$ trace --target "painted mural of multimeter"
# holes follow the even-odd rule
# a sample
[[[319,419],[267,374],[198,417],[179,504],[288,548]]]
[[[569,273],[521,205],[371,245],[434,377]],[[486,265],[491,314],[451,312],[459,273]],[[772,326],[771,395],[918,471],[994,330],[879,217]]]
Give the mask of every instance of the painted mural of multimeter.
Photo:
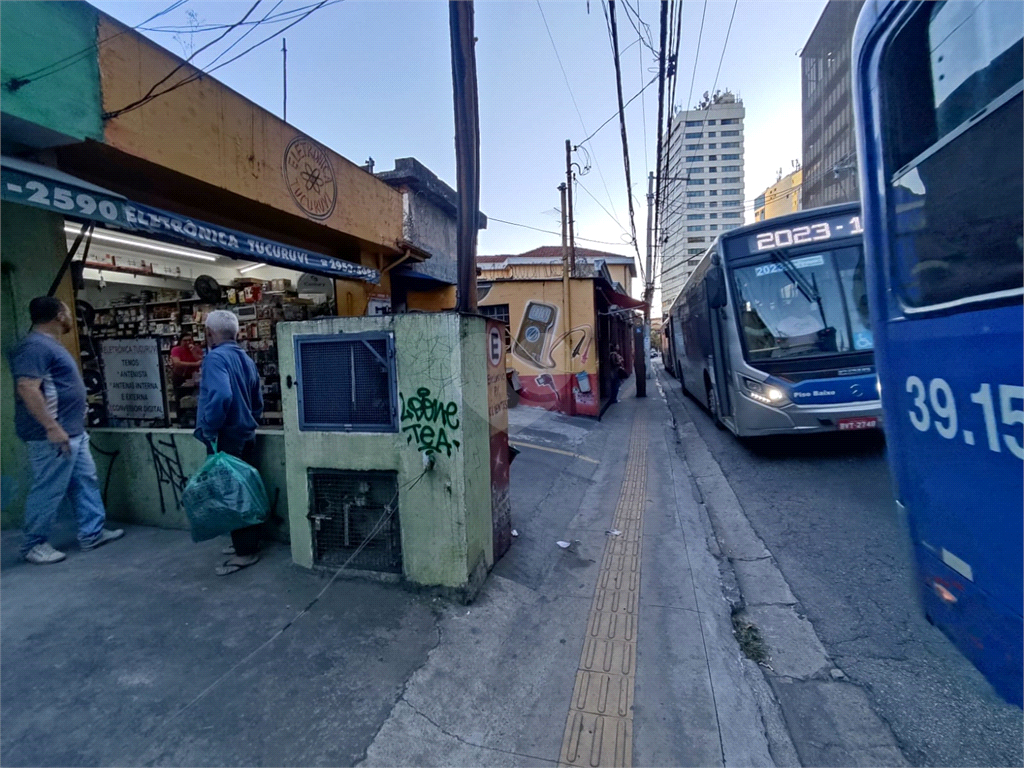
[[[520,325],[513,349],[514,354],[538,368],[551,368],[550,362],[545,361],[547,348],[549,343],[551,334],[557,323],[557,317],[558,311],[556,306],[539,302],[529,301],[525,309],[523,319]]]

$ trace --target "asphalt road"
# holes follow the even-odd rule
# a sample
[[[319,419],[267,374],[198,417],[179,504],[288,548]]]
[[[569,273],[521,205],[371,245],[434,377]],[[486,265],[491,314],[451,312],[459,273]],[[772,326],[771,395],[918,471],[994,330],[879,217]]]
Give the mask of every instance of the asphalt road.
[[[707,413],[689,397],[681,397],[678,382],[656,365],[676,420],[693,422],[730,483],[751,524],[776,559],[801,608],[835,662],[854,683],[864,688],[876,713],[889,724],[907,760],[915,766],[1022,766],[1022,710],[1002,702],[983,678],[922,615],[915,592],[910,545],[895,513],[882,436],[876,433],[771,438],[755,442],[739,441],[729,432],[717,430]]]

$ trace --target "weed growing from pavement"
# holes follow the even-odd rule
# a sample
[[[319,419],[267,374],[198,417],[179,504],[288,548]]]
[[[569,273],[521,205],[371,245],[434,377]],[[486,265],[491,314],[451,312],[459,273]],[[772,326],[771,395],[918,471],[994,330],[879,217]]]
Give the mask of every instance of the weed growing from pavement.
[[[737,613],[733,613],[732,619],[734,634],[744,654],[753,661],[759,664],[765,664],[770,658],[763,640],[758,629],[755,625],[744,619]]]

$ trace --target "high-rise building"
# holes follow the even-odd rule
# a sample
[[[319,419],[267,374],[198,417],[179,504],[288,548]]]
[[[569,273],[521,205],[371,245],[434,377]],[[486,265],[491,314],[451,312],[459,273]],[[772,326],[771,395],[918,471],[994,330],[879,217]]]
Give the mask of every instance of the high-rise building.
[[[803,175],[802,169],[798,168],[787,175],[779,177],[776,183],[767,188],[764,193],[755,198],[754,209],[754,221],[757,222],[802,210],[802,195],[801,191]]]
[[[662,314],[666,314],[701,256],[721,233],[742,225],[744,221],[744,128],[745,109],[741,99],[727,90],[710,96],[706,92],[703,100],[695,109],[678,111],[673,118],[667,168],[660,214]]]
[[[802,85],[803,205],[805,209],[857,200],[859,196],[857,181],[857,161],[851,86],[851,46],[854,29],[864,0],[829,0],[801,53]]]

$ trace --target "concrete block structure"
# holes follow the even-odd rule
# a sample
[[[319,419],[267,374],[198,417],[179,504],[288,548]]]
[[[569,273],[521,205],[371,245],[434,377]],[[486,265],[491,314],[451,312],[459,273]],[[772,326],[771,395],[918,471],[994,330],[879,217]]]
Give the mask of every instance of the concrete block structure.
[[[302,567],[338,566],[331,558],[351,552],[359,535],[356,509],[340,509],[338,505],[391,507],[397,526],[400,567],[390,561],[391,571],[414,583],[449,588],[469,596],[479,587],[494,561],[492,500],[486,318],[452,313],[427,313],[286,323],[278,326],[281,370],[294,381],[284,394],[288,513],[293,560]],[[302,367],[314,365],[302,344],[359,344],[366,340],[388,339],[394,358],[376,361],[387,370],[375,382],[360,384],[359,402],[372,389],[376,398],[392,398],[393,418],[381,409],[382,419],[372,427],[355,425],[326,427],[302,423],[303,414],[309,415],[315,388],[333,385],[322,376],[302,382]],[[322,477],[366,483],[364,490],[345,490],[336,501],[317,489]],[[330,541],[328,527],[344,515],[346,540]],[[340,376],[347,375],[344,350],[329,357],[341,361]],[[349,568],[385,572],[383,567],[361,565],[357,559]],[[379,481],[390,489],[382,496],[369,486]]]

